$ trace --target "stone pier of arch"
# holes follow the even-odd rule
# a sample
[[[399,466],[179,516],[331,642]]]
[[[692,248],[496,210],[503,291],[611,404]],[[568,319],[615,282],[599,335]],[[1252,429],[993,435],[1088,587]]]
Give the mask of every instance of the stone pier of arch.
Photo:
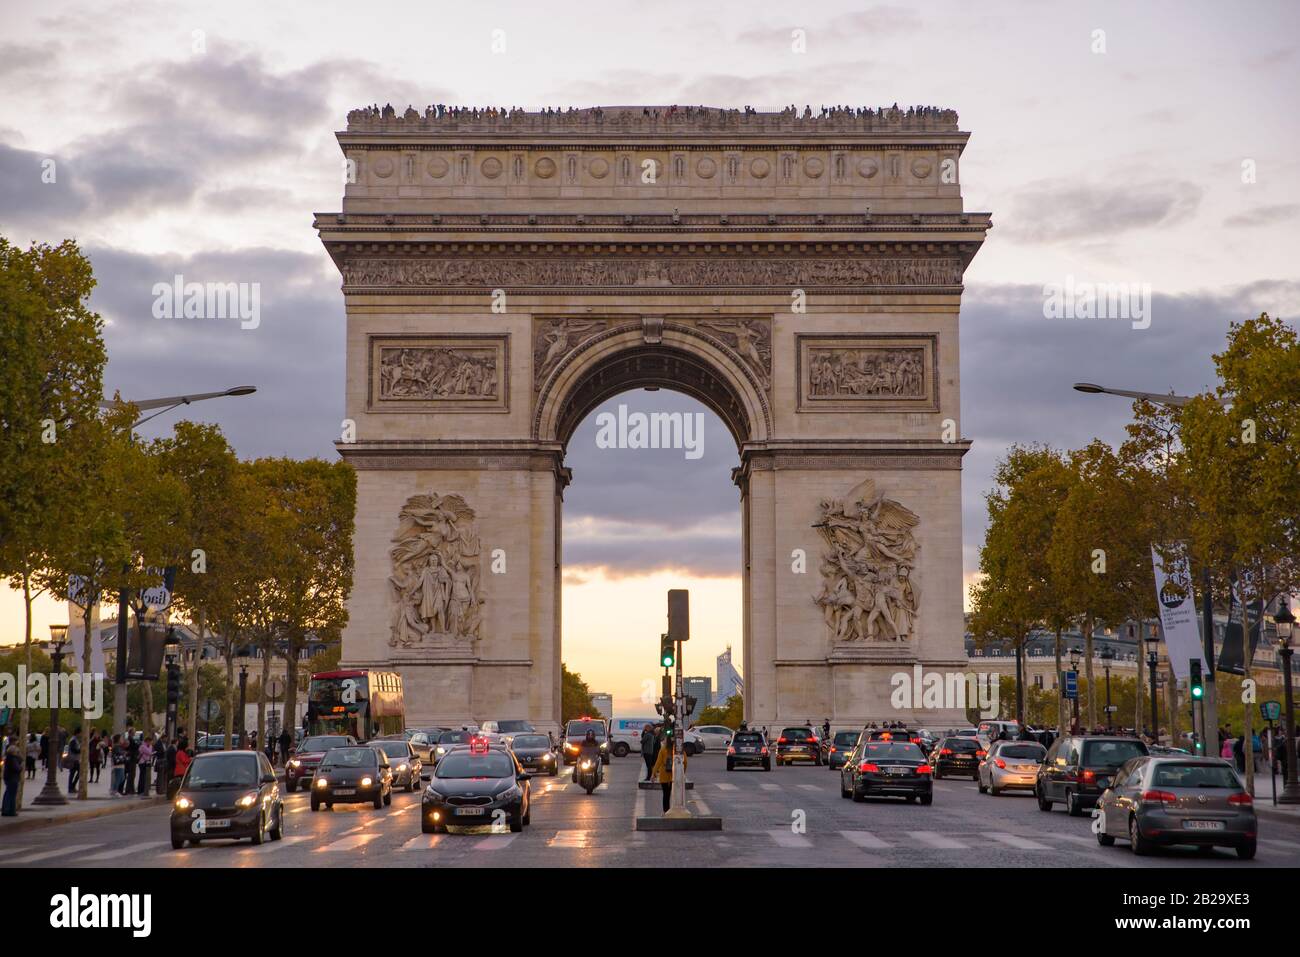
[[[321,240],[341,273],[346,310],[346,436],[337,449],[357,470],[356,568],[342,653],[346,665],[400,670],[411,724],[440,724],[522,716],[553,729],[560,718],[562,523],[566,443],[579,422],[602,401],[629,389],[655,385],[692,395],[718,413],[736,439],[741,464],[734,475],[741,501],[745,712],[759,726],[829,717],[837,726],[898,718],[947,727],[965,721],[953,707],[893,708],[892,675],[964,670],[960,467],[969,442],[960,435],[959,314],[963,275],[992,223],[989,214],[964,211],[958,169],[967,138],[951,112],[820,118],[694,110],[690,115],[637,108],[446,118],[354,112],[338,139],[351,173],[340,210],[315,216]],[[877,589],[887,589],[894,628],[865,606]],[[643,627],[649,650],[664,623]]]

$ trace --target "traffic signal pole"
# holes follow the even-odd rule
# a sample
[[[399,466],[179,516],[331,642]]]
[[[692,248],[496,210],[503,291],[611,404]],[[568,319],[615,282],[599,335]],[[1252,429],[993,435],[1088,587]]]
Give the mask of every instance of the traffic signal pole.
[[[674,703],[675,722],[677,729],[674,742],[673,765],[673,783],[670,798],[670,809],[665,816],[678,817],[690,817],[691,813],[686,806],[686,784],[684,755],[685,749],[685,701],[682,665],[682,641],[677,641],[676,646],[676,665]]]

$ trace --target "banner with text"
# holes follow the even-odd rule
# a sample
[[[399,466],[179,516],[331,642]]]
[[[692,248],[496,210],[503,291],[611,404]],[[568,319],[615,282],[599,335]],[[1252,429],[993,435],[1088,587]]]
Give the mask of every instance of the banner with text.
[[[1190,678],[1190,660],[1201,660],[1204,668],[1204,655],[1198,623],[1197,608],[1192,587],[1189,564],[1185,548],[1180,542],[1165,548],[1168,555],[1167,560],[1162,560],[1159,549],[1152,545],[1152,554],[1156,594],[1159,606],[1162,629],[1171,666],[1178,679]]]

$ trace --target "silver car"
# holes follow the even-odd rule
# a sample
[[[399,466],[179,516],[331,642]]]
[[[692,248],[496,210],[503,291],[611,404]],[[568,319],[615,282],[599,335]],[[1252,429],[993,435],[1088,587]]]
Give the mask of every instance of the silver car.
[[[997,740],[993,742],[978,768],[978,789],[980,793],[989,793],[996,796],[1007,790],[1017,789],[1033,791],[1036,784],[1038,770],[1046,754],[1046,750],[1040,743],[1025,741]]]
[[[423,763],[421,757],[412,745],[406,740],[379,739],[370,742],[371,746],[386,755],[392,772],[392,784],[394,789],[403,788],[408,791],[414,791],[420,786]]]
[[[1102,795],[1094,812],[1093,829],[1101,846],[1112,846],[1116,839],[1127,840],[1134,854],[1145,855],[1161,845],[1192,845],[1210,854],[1215,846],[1233,847],[1240,858],[1249,860],[1256,855],[1257,820],[1251,799],[1231,763],[1220,758],[1143,756],[1126,761]]]

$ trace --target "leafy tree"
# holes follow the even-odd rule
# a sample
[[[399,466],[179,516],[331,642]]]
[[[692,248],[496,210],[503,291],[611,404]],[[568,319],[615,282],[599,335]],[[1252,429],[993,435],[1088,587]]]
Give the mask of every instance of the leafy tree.
[[[723,707],[711,706],[702,709],[696,721],[696,725],[723,725],[735,731],[743,720],[743,699],[741,694],[733,694],[726,701]]]
[[[594,713],[596,709],[588,686],[578,673],[570,672],[562,662],[561,687],[561,723],[566,724],[569,720]]]
[[[23,251],[0,236],[0,426],[5,440],[0,443],[0,576],[22,592],[24,604],[24,657],[29,673],[34,665],[32,642],[32,602],[49,584],[37,576],[46,561],[47,541],[69,510],[76,507],[75,487],[49,482],[50,476],[69,472],[67,461],[74,448],[65,440],[77,425],[95,418],[102,395],[102,372],[106,360],[101,318],[86,306],[95,284],[91,267],[74,241],[68,240],[54,247],[38,243]],[[19,731],[25,740],[32,719],[25,708],[19,710]],[[63,595],[66,582],[54,590]],[[22,803],[22,778],[17,802]]]

